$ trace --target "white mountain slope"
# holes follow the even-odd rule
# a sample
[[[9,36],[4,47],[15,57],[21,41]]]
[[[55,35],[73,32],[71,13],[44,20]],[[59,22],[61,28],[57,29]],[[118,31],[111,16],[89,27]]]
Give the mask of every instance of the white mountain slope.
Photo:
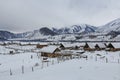
[[[67,27],[59,28],[61,29],[52,28],[53,31],[59,34],[65,34],[72,33],[70,34],[75,33],[86,33],[84,34],[88,33],[95,32],[97,28],[97,27],[92,26],[87,24],[82,24],[78,25],[75,25]]]
[[[103,33],[101,32],[107,33],[113,31],[117,31],[115,32],[120,31],[120,18],[119,18],[115,20],[110,22],[107,24],[103,26],[99,26],[101,27],[96,31]]]

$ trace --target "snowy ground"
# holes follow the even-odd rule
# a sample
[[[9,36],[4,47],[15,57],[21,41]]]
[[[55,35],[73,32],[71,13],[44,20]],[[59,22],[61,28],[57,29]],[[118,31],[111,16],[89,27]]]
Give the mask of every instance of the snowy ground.
[[[71,60],[61,61],[58,64],[57,59],[49,59],[49,62],[42,63],[41,56],[40,58],[36,52],[31,52],[27,51],[29,52],[21,52],[18,54],[11,55],[7,54],[0,54],[0,80],[120,80],[120,52],[109,52],[101,51],[89,52],[85,52],[85,56],[86,54],[88,57],[87,61],[85,58],[76,58]],[[26,47],[22,48],[22,47],[9,46],[9,47],[16,48],[24,50],[29,49],[35,49],[35,46],[30,47]],[[5,50],[5,52],[9,51],[5,47],[1,46],[0,49],[3,53]],[[22,67],[24,67],[24,73],[22,73]],[[10,69],[12,74],[11,76],[10,74]],[[32,59],[31,57],[32,54]]]

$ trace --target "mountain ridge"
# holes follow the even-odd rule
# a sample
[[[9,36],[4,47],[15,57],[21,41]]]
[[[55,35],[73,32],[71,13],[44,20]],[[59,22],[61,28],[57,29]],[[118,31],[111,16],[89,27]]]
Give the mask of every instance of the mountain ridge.
[[[105,36],[111,36],[113,38],[118,37],[116,36],[120,35],[120,18],[117,19],[112,21],[104,25],[99,27],[93,26],[86,24],[74,25],[66,27],[60,28],[59,28],[51,27],[53,28],[43,27],[39,29],[27,32],[21,33],[16,34],[11,32],[7,31],[0,30],[0,39],[2,40],[18,38],[34,39],[39,39],[46,38],[46,36],[51,36],[62,35],[64,36],[66,34],[76,35],[76,34],[80,36],[82,35],[83,36],[87,34],[87,35],[91,35],[92,33],[92,35],[99,34],[105,34]],[[53,38],[52,36],[51,38]]]

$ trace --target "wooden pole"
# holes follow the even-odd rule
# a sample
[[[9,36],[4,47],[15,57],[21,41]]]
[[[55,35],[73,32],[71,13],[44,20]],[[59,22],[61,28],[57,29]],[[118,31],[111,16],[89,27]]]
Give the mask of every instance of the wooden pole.
[[[10,68],[10,77],[12,74],[12,72]]]
[[[86,56],[86,60],[88,60],[88,56]]]
[[[58,62],[59,64],[59,60],[58,58]]]
[[[118,58],[118,63],[120,63],[120,60]]]
[[[31,55],[31,59],[33,59],[33,55]]]
[[[47,68],[49,66],[49,62],[47,60]]]
[[[106,58],[106,63],[108,63],[108,58]]]
[[[52,60],[52,65],[54,65],[54,60]]]
[[[43,65],[44,65],[42,61],[41,69],[43,69]]]
[[[34,68],[32,66],[32,72],[34,72]]]
[[[59,57],[57,57],[57,61],[59,64]]]
[[[22,74],[24,74],[24,66],[22,64]]]
[[[97,61],[97,55],[95,58],[95,61]]]

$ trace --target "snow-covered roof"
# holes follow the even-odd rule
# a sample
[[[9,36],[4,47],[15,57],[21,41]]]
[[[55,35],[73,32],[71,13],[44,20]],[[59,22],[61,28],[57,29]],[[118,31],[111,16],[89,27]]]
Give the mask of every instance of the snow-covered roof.
[[[63,44],[64,47],[74,47],[74,45],[72,44]]]
[[[88,44],[90,48],[95,48],[95,43],[86,43]]]
[[[84,46],[86,44],[84,43],[79,43],[79,46]]]
[[[115,48],[120,48],[120,43],[111,43],[114,47]]]
[[[63,44],[64,47],[71,47],[80,46],[84,46],[86,44],[84,43],[74,43],[70,44]]]
[[[58,48],[58,46],[50,45],[49,46],[43,47],[41,50],[41,52],[45,52],[52,53]]]
[[[38,43],[41,45],[48,45],[48,43]]]
[[[97,43],[100,48],[105,48],[106,47],[104,43]]]

